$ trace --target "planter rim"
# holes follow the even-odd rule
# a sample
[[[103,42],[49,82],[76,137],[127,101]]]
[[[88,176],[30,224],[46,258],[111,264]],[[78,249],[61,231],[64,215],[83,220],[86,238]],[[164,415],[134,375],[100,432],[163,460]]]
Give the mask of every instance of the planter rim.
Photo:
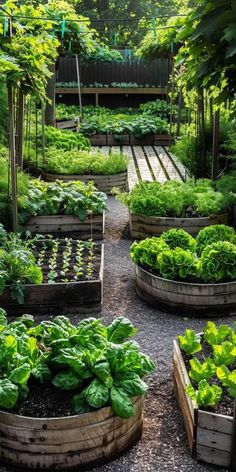
[[[112,174],[64,174],[48,172],[42,171],[43,175],[58,176],[68,178],[68,177],[79,176],[89,178],[92,180],[97,177],[105,177],[122,176],[126,174],[127,173],[127,169],[123,171],[118,173]]]
[[[215,218],[224,216],[228,216],[228,212],[225,212],[217,214],[207,216],[189,217],[174,217],[160,216],[142,215],[134,213],[133,213],[129,210],[130,215],[133,216],[137,217],[155,219],[160,220],[158,219],[173,220],[184,220],[182,219],[188,220],[193,219],[198,220],[202,219],[207,220]]]
[[[168,279],[156,275],[151,273],[147,270],[142,268],[143,267],[138,264],[134,263],[134,267],[137,267],[142,271],[146,273],[150,276],[163,281],[173,283],[177,285],[193,286],[206,287],[206,288],[210,286],[213,287],[218,286],[222,286],[235,285],[235,289],[236,287],[236,280],[231,282],[213,283],[199,283],[185,282]]]

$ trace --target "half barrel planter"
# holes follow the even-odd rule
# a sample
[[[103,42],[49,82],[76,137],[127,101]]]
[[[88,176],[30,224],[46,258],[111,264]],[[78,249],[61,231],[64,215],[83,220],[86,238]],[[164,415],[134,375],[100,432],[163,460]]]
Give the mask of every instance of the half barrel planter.
[[[15,316],[27,313],[41,315],[49,314],[50,315],[86,313],[100,311],[102,307],[103,299],[103,278],[104,256],[104,246],[102,243],[101,248],[99,277],[95,280],[90,280],[71,282],[63,282],[50,284],[44,283],[39,285],[29,284],[24,284],[24,304],[19,304],[11,298],[11,292],[10,287],[7,287],[2,295],[0,295],[0,306],[7,311],[9,316]]]
[[[30,217],[26,224],[20,228],[23,231],[29,231],[32,233],[40,233],[44,234],[53,233],[77,233],[79,239],[83,240],[87,240],[91,238],[94,240],[100,240],[104,239],[105,225],[105,211],[100,215],[92,215],[87,218],[82,222],[77,216],[65,215],[36,216]]]
[[[164,217],[157,217],[138,215],[129,212],[129,222],[131,238],[140,240],[149,237],[158,236],[162,234],[163,232],[173,228],[179,229],[183,229],[190,234],[194,236],[202,229],[207,226],[218,224],[228,224],[229,220],[228,213],[212,216],[206,217],[186,218]]]
[[[174,387],[179,406],[183,417],[187,434],[189,446],[193,457],[200,461],[228,468],[231,462],[231,454],[233,438],[233,417],[215,413],[209,411],[201,410],[193,400],[186,394],[185,389],[190,382],[188,374],[179,345],[178,341],[174,339],[173,352],[173,379]]]
[[[59,418],[40,418],[26,417],[6,412],[0,411],[0,460],[8,465],[25,470],[29,469],[56,470],[75,470],[80,471],[109,462],[125,452],[139,440],[142,434],[143,416],[143,397],[135,397],[133,401],[135,408],[135,415],[127,420],[115,417],[110,407],[106,407],[91,413]]]
[[[134,269],[135,287],[138,295],[149,304],[156,308],[163,308],[172,313],[181,315],[185,313],[190,316],[202,316],[215,317],[216,315],[223,316],[236,313],[236,281],[224,283],[209,284],[193,283],[170,280],[157,276],[134,263]]]
[[[112,189],[117,186],[121,190],[127,190],[127,171],[123,172],[111,175],[72,175],[58,174],[54,174],[43,172],[42,176],[44,180],[49,182],[53,182],[57,180],[60,180],[64,182],[74,181],[78,180],[85,183],[90,183],[88,182],[93,181],[98,191],[100,191],[110,195],[112,194]]]

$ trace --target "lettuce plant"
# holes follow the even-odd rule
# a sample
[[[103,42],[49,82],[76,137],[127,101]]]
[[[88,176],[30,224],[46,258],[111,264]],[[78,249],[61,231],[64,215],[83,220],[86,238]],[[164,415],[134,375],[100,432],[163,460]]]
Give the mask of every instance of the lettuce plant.
[[[206,358],[204,362],[202,363],[196,358],[194,358],[189,361],[190,363],[191,368],[189,372],[189,375],[191,379],[198,383],[202,380],[209,380],[214,375],[216,371],[216,367],[213,360],[210,358]]]
[[[186,329],[185,334],[184,336],[180,335],[178,337],[180,348],[188,355],[196,354],[198,352],[202,350],[201,340],[201,336],[194,331],[190,329]]]
[[[169,249],[164,250],[157,256],[159,268],[160,275],[165,278],[171,280],[185,279],[187,278],[196,277],[198,269],[198,262],[195,256],[191,251],[182,249],[178,247],[175,249]]]
[[[207,246],[202,250],[199,266],[199,270],[202,281],[211,281],[216,282],[223,281],[236,280],[236,246],[228,241],[218,241]]]
[[[204,339],[212,346],[223,343],[231,334],[232,330],[228,325],[224,324],[220,325],[218,329],[215,323],[209,320],[204,328]]]
[[[134,242],[130,249],[131,260],[135,263],[139,264],[143,266],[147,266],[156,270],[160,270],[160,263],[159,265],[158,255],[162,253],[163,250],[167,250],[168,248],[167,244],[161,238],[153,237],[141,241],[140,243]]]
[[[195,247],[195,240],[192,236],[182,229],[178,229],[174,228],[164,232],[163,232],[161,237],[168,245],[171,249],[181,248],[185,250],[187,250],[194,251]]]
[[[216,406],[219,402],[221,398],[222,394],[222,388],[216,385],[215,384],[211,385],[205,380],[201,380],[198,385],[198,389],[196,391],[190,383],[186,388],[186,392],[190,397],[192,399],[196,402],[199,407],[202,406],[206,408],[208,407],[212,407]]]
[[[225,365],[221,365],[223,366],[218,367],[216,371],[217,376],[220,380],[222,382],[223,386],[228,388],[228,392],[231,397],[236,398],[236,368],[232,371],[230,371]]]
[[[205,247],[213,243],[221,241],[228,241],[233,243],[236,241],[236,237],[235,232],[233,228],[229,226],[221,224],[217,225],[214,225],[203,228],[198,234],[196,238],[196,250],[198,254],[199,255],[200,255]]]
[[[227,366],[231,364],[235,361],[236,357],[236,346],[234,346],[230,341],[226,341],[219,345],[213,345],[213,357],[214,361],[217,366],[225,365]]]

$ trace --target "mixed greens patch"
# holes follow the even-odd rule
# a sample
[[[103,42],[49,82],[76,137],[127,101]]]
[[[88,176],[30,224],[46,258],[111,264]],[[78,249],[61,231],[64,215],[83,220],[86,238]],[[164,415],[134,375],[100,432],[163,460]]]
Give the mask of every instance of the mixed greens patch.
[[[134,407],[132,397],[141,396],[146,392],[147,386],[142,379],[145,375],[154,372],[155,366],[151,359],[141,352],[138,344],[130,339],[136,334],[137,330],[128,319],[121,317],[116,318],[108,327],[100,319],[88,318],[74,325],[65,316],[58,316],[50,321],[43,321],[37,325],[31,315],[25,315],[8,324],[6,313],[0,308],[0,409],[11,409],[15,407],[30,394],[30,381],[38,382],[39,386],[50,382],[58,389],[71,392],[71,408],[74,413],[80,414],[96,410],[106,406],[111,406],[115,415],[124,418],[130,418],[134,413]]]

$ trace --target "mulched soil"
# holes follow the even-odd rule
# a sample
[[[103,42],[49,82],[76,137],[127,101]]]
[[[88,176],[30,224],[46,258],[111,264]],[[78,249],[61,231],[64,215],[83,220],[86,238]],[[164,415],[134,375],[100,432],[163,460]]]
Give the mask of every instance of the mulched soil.
[[[108,324],[116,317],[122,315],[127,316],[136,326],[139,330],[136,338],[144,352],[150,355],[157,365],[156,373],[148,378],[149,389],[145,399],[144,419],[144,429],[142,439],[129,452],[118,459],[106,465],[94,469],[95,472],[215,472],[220,471],[225,472],[225,469],[220,469],[209,465],[197,463],[190,455],[184,424],[173,392],[172,377],[172,341],[177,335],[184,333],[186,328],[191,328],[201,332],[207,319],[188,318],[184,315],[175,315],[166,313],[148,306],[136,294],[134,288],[132,267],[129,256],[129,248],[132,242],[127,239],[128,214],[126,208],[110,196],[109,201],[110,211],[107,215],[106,226],[104,287],[104,303],[101,315]],[[216,318],[217,325],[223,322],[232,324],[236,317],[225,317]],[[12,468],[1,466],[0,472],[11,472]],[[81,315],[72,315],[71,320],[75,322],[81,319]],[[36,320],[40,321],[41,317]]]

